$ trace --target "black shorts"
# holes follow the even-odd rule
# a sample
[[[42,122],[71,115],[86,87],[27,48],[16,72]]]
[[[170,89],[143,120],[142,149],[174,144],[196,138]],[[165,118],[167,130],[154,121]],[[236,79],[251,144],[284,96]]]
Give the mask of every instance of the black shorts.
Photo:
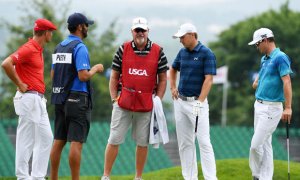
[[[59,140],[66,140],[70,142],[74,141],[77,142],[82,142],[82,143],[86,142],[90,127],[91,113],[91,106],[88,94],[79,92],[71,92],[66,101],[64,105],[55,105],[55,120],[54,139]]]

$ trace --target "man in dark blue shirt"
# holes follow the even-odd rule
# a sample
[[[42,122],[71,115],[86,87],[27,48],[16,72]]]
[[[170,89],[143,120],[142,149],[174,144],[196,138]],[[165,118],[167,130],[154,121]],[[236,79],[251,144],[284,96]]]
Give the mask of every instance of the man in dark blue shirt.
[[[195,136],[197,137],[200,151],[202,168],[204,179],[211,180],[216,180],[216,167],[213,149],[210,141],[209,126],[209,107],[207,97],[211,88],[213,80],[213,75],[216,75],[216,59],[214,54],[211,50],[200,43],[197,39],[197,31],[194,25],[187,23],[180,26],[180,28],[173,38],[179,38],[184,47],[179,52],[172,65],[170,72],[170,81],[172,96],[174,103],[174,107],[178,144],[183,176],[185,180],[194,179],[192,180],[198,179],[197,163],[195,141]],[[180,71],[179,87],[177,88],[176,84],[177,72]]]

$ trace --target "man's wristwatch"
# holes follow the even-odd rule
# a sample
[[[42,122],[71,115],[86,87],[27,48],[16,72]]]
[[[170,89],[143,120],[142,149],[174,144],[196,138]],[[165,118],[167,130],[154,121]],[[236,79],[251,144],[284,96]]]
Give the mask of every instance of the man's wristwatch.
[[[112,99],[111,102],[113,104],[118,100],[116,99]]]

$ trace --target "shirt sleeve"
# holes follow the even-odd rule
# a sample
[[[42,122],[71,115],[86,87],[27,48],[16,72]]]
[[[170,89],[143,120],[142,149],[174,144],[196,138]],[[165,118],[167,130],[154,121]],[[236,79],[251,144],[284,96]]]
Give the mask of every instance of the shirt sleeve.
[[[122,71],[122,61],[123,55],[124,45],[121,45],[115,54],[113,60],[112,65],[112,69],[117,71],[120,72]]]
[[[163,48],[160,49],[160,54],[158,64],[158,69],[157,73],[161,73],[166,71],[170,68],[168,66],[168,62],[165,54],[164,53]]]
[[[89,55],[87,47],[83,44],[78,44],[80,45],[76,46],[75,51],[76,67],[77,71],[84,70],[89,70],[90,68],[90,62]]]
[[[10,56],[13,60],[15,64],[19,64],[26,63],[27,60],[28,62],[29,58],[30,60],[31,54],[30,52],[32,51],[25,50],[27,49],[23,46],[21,47],[20,47],[17,51],[10,55]]]
[[[180,65],[181,65],[180,61],[181,59],[181,55],[180,54],[181,50],[180,50],[173,62],[172,64],[172,68],[178,71],[180,71]]]
[[[290,59],[285,55],[281,55],[283,56],[279,56],[277,59],[277,67],[281,77],[282,77],[289,74],[293,73],[290,67]]]
[[[207,75],[216,75],[216,58],[213,52],[209,50],[207,52],[206,58],[204,64],[204,74]]]

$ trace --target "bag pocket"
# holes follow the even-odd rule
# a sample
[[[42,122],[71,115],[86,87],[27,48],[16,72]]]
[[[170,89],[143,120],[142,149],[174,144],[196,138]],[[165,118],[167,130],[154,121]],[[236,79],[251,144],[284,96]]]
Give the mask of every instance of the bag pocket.
[[[120,98],[118,100],[118,105],[122,108],[123,108],[127,110],[134,111],[135,97],[136,99],[135,95],[135,91],[124,87],[122,87],[122,92],[121,90]]]
[[[137,112],[148,112],[152,110],[153,106],[152,93],[147,93],[139,91],[135,91],[135,90],[124,87],[122,87],[122,89],[119,100],[118,99],[118,104],[121,108],[132,111]]]
[[[152,93],[146,93],[138,92],[137,91],[136,96],[135,111],[140,112],[147,112],[152,111],[153,108],[153,104]]]

